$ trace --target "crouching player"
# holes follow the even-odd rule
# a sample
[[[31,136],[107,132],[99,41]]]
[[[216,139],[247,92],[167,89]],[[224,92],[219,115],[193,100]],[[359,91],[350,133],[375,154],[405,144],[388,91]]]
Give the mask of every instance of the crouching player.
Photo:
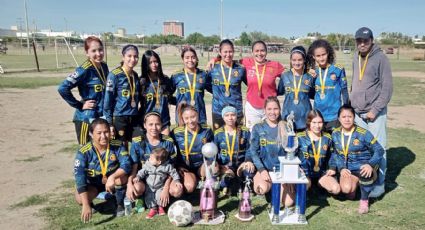
[[[222,118],[225,123],[225,125],[216,130],[214,134],[214,141],[218,148],[218,152],[217,159],[220,166],[219,171],[221,178],[220,185],[222,189],[223,195],[228,195],[230,182],[236,175],[247,183],[252,179],[255,168],[252,162],[246,156],[246,152],[249,148],[250,134],[249,129],[243,126],[237,126],[238,115],[235,107],[227,106],[222,109]]]
[[[127,176],[130,171],[129,155],[127,151],[120,141],[115,140],[111,140],[110,126],[106,120],[97,117],[90,125],[89,132],[92,141],[80,148],[77,153],[74,164],[74,170],[76,186],[77,190],[75,196],[77,203],[82,204],[81,220],[86,223],[91,219],[92,215],[93,200],[99,193],[104,191],[115,194],[117,204],[116,213],[117,216],[124,216],[124,211],[123,202],[125,194],[125,185],[127,182]]]

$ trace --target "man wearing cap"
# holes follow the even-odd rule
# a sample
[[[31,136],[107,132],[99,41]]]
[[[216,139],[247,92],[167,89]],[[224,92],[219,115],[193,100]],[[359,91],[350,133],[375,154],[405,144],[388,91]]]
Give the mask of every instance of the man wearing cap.
[[[378,45],[373,42],[373,34],[371,30],[365,26],[356,31],[355,36],[358,53],[354,54],[352,82],[350,99],[352,107],[355,109],[356,115],[355,120],[356,124],[370,131],[376,137],[378,141],[385,149],[387,140],[386,139],[387,106],[391,98],[393,88],[391,67],[388,59]],[[386,158],[386,151],[379,165],[379,177],[369,197],[380,197],[385,191]]]

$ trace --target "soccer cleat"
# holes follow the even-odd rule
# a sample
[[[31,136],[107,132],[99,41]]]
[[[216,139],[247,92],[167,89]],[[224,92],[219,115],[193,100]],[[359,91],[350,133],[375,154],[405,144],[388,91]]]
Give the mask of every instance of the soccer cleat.
[[[166,215],[166,213],[163,207],[160,206],[158,209],[158,215],[161,216]]]
[[[155,215],[159,214],[158,213],[156,208],[152,208],[148,211],[150,212],[146,215],[146,219],[152,219]]]
[[[368,200],[360,200],[358,211],[359,214],[364,214],[368,213],[369,209],[368,204]]]
[[[123,205],[118,205],[116,211],[116,215],[117,217],[121,217],[125,215],[125,210]]]

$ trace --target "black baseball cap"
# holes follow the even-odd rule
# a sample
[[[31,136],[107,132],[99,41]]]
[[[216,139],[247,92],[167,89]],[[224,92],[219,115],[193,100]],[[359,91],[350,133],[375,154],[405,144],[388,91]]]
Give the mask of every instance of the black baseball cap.
[[[371,30],[368,28],[366,27],[362,27],[356,31],[355,35],[355,39],[373,39],[373,34]]]

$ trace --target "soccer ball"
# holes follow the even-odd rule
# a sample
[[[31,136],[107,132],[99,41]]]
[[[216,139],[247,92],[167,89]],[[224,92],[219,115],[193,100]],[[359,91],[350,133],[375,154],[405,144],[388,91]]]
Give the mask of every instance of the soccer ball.
[[[169,207],[168,214],[169,221],[174,225],[180,227],[185,226],[191,223],[192,221],[192,209],[193,209],[192,205],[188,202],[184,200],[179,200],[175,202]]]
[[[217,147],[213,142],[208,142],[210,143],[207,143],[202,146],[202,150],[201,150],[204,157],[209,158],[214,158],[218,152],[218,148]]]

